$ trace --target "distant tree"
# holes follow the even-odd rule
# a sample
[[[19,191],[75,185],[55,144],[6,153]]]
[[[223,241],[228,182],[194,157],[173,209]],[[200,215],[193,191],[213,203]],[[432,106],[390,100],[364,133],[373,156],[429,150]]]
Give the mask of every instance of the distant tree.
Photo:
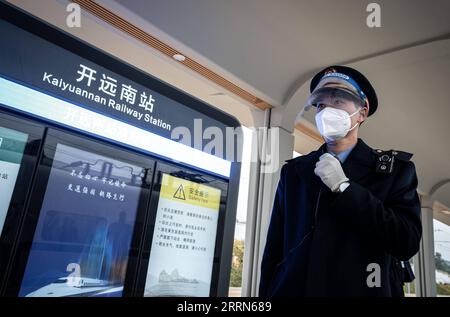
[[[436,269],[442,271],[446,272],[450,274],[450,261],[445,261],[447,260],[443,259],[441,253],[437,252],[435,254],[435,259]]]
[[[241,287],[242,285],[242,278],[243,264],[244,246],[244,242],[241,240],[236,240],[234,241],[233,250],[233,255],[231,271],[230,282],[230,286],[233,287]]]

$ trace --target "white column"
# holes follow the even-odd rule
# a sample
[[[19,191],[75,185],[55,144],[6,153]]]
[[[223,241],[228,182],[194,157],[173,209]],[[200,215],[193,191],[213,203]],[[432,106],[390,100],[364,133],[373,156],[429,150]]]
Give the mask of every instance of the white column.
[[[267,128],[258,130],[257,142],[259,157],[257,161],[252,163],[250,175],[250,186],[247,221],[247,228],[246,239],[244,249],[244,260],[243,277],[242,296],[257,296],[258,292],[260,275],[260,269],[263,252],[265,246],[267,233],[275,194],[279,179],[281,167],[287,159],[292,158],[294,142],[294,137],[292,133],[280,127],[270,127],[270,111],[267,111],[260,120],[261,126]],[[257,151],[254,147],[253,151]]]
[[[432,202],[429,195],[420,195],[421,200],[422,232],[422,236],[419,253],[415,257],[414,265],[416,274],[416,295],[424,297],[436,297],[435,269],[434,248],[433,214]]]

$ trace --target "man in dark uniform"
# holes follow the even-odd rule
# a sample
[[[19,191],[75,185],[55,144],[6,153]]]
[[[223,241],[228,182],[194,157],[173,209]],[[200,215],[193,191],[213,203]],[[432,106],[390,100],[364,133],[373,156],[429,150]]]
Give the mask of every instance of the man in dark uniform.
[[[359,72],[352,68],[341,66],[331,66],[321,71],[312,79],[310,87],[311,95],[307,102],[307,107],[316,106],[316,126],[326,142],[317,150],[288,161],[283,165],[274,203],[262,264],[259,295],[264,297],[281,296],[402,296],[403,274],[402,265],[418,252],[422,232],[420,216],[421,207],[417,191],[417,178],[414,164],[410,160],[412,154],[406,152],[373,150],[358,137],[358,126],[377,109],[377,96],[370,82]]]

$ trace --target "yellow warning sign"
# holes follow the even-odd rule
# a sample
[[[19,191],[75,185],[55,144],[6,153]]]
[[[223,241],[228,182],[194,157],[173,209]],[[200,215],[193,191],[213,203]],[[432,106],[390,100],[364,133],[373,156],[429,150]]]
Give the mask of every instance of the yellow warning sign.
[[[221,190],[205,185],[183,179],[166,174],[163,174],[160,196],[162,198],[169,199],[175,201],[182,202],[190,204],[213,209],[218,211],[220,206],[220,202]]]
[[[178,188],[174,194],[173,197],[178,199],[185,200],[186,200],[186,199],[183,186],[181,183]]]

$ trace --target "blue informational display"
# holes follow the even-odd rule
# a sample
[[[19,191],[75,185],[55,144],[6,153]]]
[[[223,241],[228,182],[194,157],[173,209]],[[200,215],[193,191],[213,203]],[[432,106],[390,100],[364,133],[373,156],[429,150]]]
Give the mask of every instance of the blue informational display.
[[[141,191],[143,168],[62,144],[58,143],[29,256],[19,296],[84,296],[121,295],[127,266],[129,250]]]
[[[6,107],[46,121],[54,122],[101,138],[114,141],[145,152],[176,160],[190,165],[229,178],[231,170],[231,162],[206,153],[181,143],[170,140],[159,135],[130,125],[123,122],[84,108],[63,100],[59,99],[4,78],[0,74],[0,108],[3,104]]]

